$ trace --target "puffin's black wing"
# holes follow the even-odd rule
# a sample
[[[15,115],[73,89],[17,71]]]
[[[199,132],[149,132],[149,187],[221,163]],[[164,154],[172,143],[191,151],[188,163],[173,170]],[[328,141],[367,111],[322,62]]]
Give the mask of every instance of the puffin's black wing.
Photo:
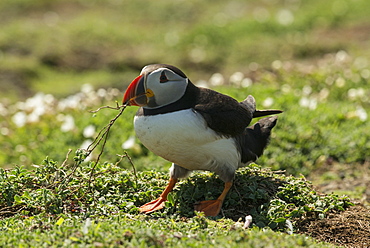
[[[200,92],[198,96],[197,103],[193,108],[202,115],[206,121],[208,126],[215,131],[220,134],[230,136],[234,136],[243,133],[245,129],[250,123],[253,117],[253,114],[255,110],[255,103],[254,105],[247,101],[248,98],[244,101],[240,103],[231,97],[214,91],[209,89],[200,88]],[[251,101],[253,99],[248,99]]]

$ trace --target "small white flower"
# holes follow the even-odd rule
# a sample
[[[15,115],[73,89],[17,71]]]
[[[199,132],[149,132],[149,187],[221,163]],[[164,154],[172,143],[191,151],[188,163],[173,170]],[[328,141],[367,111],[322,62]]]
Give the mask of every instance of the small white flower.
[[[309,85],[305,85],[302,90],[303,95],[307,96],[311,94],[312,93],[312,89]]]
[[[106,89],[101,88],[97,90],[97,93],[98,97],[103,98],[105,98],[107,94],[107,93]]]
[[[56,116],[56,120],[60,122],[63,122],[65,118],[65,115],[61,113],[60,113]]]
[[[251,215],[249,215],[245,217],[245,222],[243,228],[245,229],[249,228],[250,224],[251,224],[253,219]]]
[[[241,87],[246,88],[252,85],[253,81],[252,83],[252,79],[248,78],[244,78],[241,82]]]
[[[346,82],[344,78],[342,77],[338,77],[335,82],[336,86],[340,88],[344,87]]]
[[[27,111],[31,111],[35,109],[40,106],[43,106],[44,103],[43,102],[44,94],[40,92],[38,93],[37,93],[32,97],[28,98],[25,103],[25,110]]]
[[[290,10],[286,9],[283,9],[277,12],[276,18],[279,23],[280,24],[286,26],[292,24],[294,21],[294,16],[292,12]]]
[[[87,148],[91,145],[93,141],[90,139],[85,140],[80,146],[80,149],[87,150]],[[92,152],[89,156],[88,155],[84,161],[86,161],[87,162],[92,160]]]
[[[282,63],[280,60],[276,60],[272,62],[272,68],[276,70],[277,70],[281,69],[283,64]]]
[[[240,85],[244,77],[244,74],[241,72],[236,72],[234,73],[233,73],[230,77],[229,81],[233,84]]]
[[[336,62],[343,62],[350,58],[348,54],[346,54],[348,53],[342,50],[341,50],[337,52],[335,56]]]
[[[364,89],[360,87],[360,88],[357,89],[357,96],[361,98],[362,97],[364,97],[366,92],[365,91]]]
[[[366,121],[368,116],[366,110],[363,108],[359,106],[358,108],[357,106],[356,113],[357,117],[362,121]]]
[[[209,81],[212,86],[216,86],[223,85],[224,83],[224,78],[222,74],[220,73],[214,73],[209,80]]]
[[[291,90],[291,86],[287,84],[283,84],[281,87],[281,91],[286,94],[290,92]]]
[[[17,102],[15,105],[16,109],[21,110],[25,110],[26,109],[26,105],[25,102]]]
[[[61,131],[63,132],[67,132],[73,130],[75,128],[75,124],[74,119],[71,115],[67,115],[64,117],[64,121],[61,126]]]
[[[310,103],[308,107],[310,110],[315,110],[317,107],[317,100],[316,99],[312,99],[311,98]]]
[[[76,109],[80,108],[81,104],[81,99],[84,97],[80,94],[77,94],[69,96],[68,97],[63,99],[59,101],[58,105],[58,109],[62,111],[69,108],[72,109]]]
[[[86,138],[89,138],[94,136],[96,129],[94,125],[88,125],[88,126],[84,128],[83,132],[83,136]]]
[[[320,101],[322,101],[326,100],[330,93],[330,92],[327,88],[323,88],[319,93],[319,97]]]
[[[87,149],[92,142],[92,140],[88,139],[86,140],[80,145],[80,149]]]
[[[350,100],[355,100],[357,97],[357,89],[353,88],[352,88],[348,90],[347,94]]]
[[[351,100],[355,100],[355,99],[364,97],[366,92],[365,91],[363,88],[357,88],[359,89],[353,88],[352,88],[348,90],[347,94],[349,99]]]
[[[122,148],[126,150],[127,149],[133,148],[135,145],[135,136],[130,136],[128,140],[127,140],[122,144]]]
[[[299,102],[299,105],[302,107],[308,107],[309,105],[309,99],[306,97],[302,97]]]
[[[44,97],[44,102],[49,105],[52,105],[55,101],[55,100],[54,96],[50,94],[46,94]]]
[[[27,114],[25,112],[21,111],[17,112],[17,113],[13,115],[12,120],[17,127],[22,127],[26,124],[27,118]]]
[[[274,99],[270,97],[269,97],[265,99],[262,104],[264,106],[262,107],[268,108],[272,106],[274,102]]]
[[[109,88],[108,91],[108,95],[115,96],[117,96],[121,94],[121,91],[119,89],[115,88]]]
[[[243,228],[243,223],[241,222],[242,218],[238,218],[240,219],[232,225],[232,228],[238,229]]]
[[[10,132],[8,128],[4,127],[0,128],[0,133],[5,136],[9,134]]]
[[[33,123],[38,122],[40,118],[39,119],[40,115],[35,111],[32,112],[32,113],[27,116],[27,122],[29,123]]]
[[[19,153],[25,152],[26,149],[25,146],[18,144],[17,146],[16,144],[15,151]]]
[[[88,84],[83,84],[81,87],[81,92],[85,93],[86,94],[87,94],[93,91],[94,90],[92,85]]]
[[[313,98],[303,97],[302,97],[299,102],[300,106],[305,107],[311,110],[315,110],[317,107],[317,100]]]

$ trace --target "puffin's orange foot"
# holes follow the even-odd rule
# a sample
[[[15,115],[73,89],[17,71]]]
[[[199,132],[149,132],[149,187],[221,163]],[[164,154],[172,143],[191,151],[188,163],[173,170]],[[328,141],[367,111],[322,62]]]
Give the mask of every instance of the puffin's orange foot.
[[[151,213],[158,210],[162,209],[164,207],[166,199],[164,199],[161,197],[159,197],[159,198],[155,200],[145,204],[139,208],[139,211],[142,213]]]
[[[219,213],[221,209],[222,205],[222,201],[217,199],[218,200],[209,200],[200,202],[195,204],[195,210],[197,211],[204,212],[205,216],[217,216]]]

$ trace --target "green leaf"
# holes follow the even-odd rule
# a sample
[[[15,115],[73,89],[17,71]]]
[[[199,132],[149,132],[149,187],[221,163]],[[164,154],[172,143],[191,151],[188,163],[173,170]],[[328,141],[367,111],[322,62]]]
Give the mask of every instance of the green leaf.
[[[168,202],[173,206],[175,203],[175,201],[173,193],[169,193],[167,197]]]
[[[31,197],[28,191],[25,191],[22,196],[22,198],[32,199],[31,198]]]
[[[15,194],[14,199],[15,203],[18,204],[22,204],[24,202],[21,197],[22,196],[16,195]]]
[[[273,221],[277,223],[285,222],[286,220],[286,218],[281,217],[276,219]]]
[[[79,242],[81,241],[77,238],[73,236],[69,237],[69,239],[75,242]]]
[[[64,218],[62,217],[60,217],[56,223],[54,224],[58,226],[62,225],[63,221],[64,223]]]

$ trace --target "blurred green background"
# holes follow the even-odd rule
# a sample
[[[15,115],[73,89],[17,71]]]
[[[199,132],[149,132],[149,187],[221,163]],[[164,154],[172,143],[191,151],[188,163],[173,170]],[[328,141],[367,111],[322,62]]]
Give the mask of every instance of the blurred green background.
[[[13,99],[28,97],[39,91],[50,93],[60,97],[78,91],[83,84],[88,83],[97,87],[117,87],[123,90],[126,86],[144,65],[156,62],[174,64],[181,68],[195,80],[208,80],[213,73],[221,73],[227,77],[237,71],[247,73],[257,68],[271,68],[272,61],[303,61],[310,63],[326,54],[343,50],[354,56],[362,56],[368,59],[370,55],[370,24],[369,20],[370,2],[365,0],[331,0],[327,1],[315,0],[266,0],[200,1],[190,0],[158,1],[140,0],[133,1],[117,0],[2,0],[0,6],[0,97]]]

